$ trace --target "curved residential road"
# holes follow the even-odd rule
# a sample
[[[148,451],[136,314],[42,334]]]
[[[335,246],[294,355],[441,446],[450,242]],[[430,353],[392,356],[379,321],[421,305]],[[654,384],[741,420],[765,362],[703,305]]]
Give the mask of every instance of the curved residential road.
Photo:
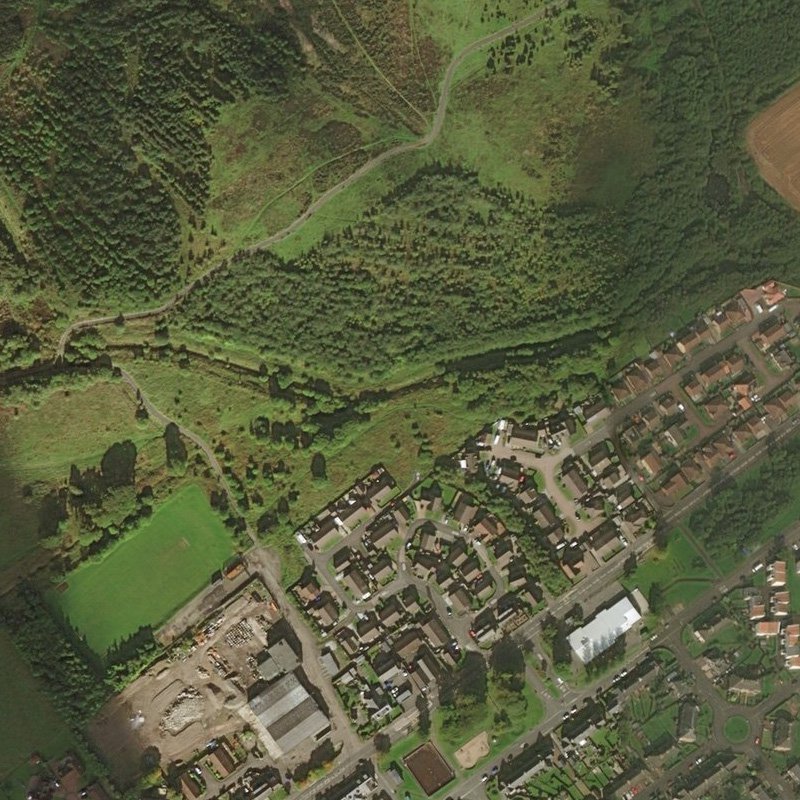
[[[484,47],[541,20],[555,4],[541,9],[471,43],[454,56],[447,68],[441,86],[439,98],[430,129],[418,139],[399,144],[369,159],[346,178],[327,190],[313,202],[290,225],[243,250],[247,253],[267,248],[286,239],[333,199],[366,175],[386,162],[408,152],[427,148],[438,138],[442,129],[456,71],[467,58]],[[153,308],[94,317],[74,322],[65,329],[59,340],[56,351],[56,359],[62,358],[71,337],[79,330],[113,323],[118,320],[131,321],[152,317],[164,313],[172,308],[185,297],[201,282],[218,270],[225,261],[220,261],[193,279],[160,305]]]

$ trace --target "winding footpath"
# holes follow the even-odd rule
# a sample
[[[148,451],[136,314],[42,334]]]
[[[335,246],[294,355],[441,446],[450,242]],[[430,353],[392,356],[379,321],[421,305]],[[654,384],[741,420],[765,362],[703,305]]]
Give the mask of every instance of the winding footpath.
[[[347,177],[327,190],[314,201],[289,225],[245,249],[244,252],[254,252],[265,249],[286,239],[341,193],[383,164],[406,153],[427,148],[438,138],[442,130],[456,72],[465,60],[479,50],[543,19],[552,5],[542,9],[472,42],[453,57],[448,66],[441,85],[439,98],[430,129],[418,139],[396,145],[368,160]],[[62,334],[57,345],[56,358],[61,359],[72,336],[77,332],[84,329],[113,323],[118,320],[131,321],[145,319],[162,314],[173,308],[199,284],[220,269],[228,261],[222,260],[194,278],[159,306],[147,309],[93,317],[75,322],[68,326]]]

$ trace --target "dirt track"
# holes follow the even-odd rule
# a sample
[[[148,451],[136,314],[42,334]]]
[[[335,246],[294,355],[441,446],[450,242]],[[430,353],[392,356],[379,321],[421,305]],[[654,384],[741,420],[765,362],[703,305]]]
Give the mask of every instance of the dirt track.
[[[773,105],[760,113],[749,125],[746,134],[746,138],[748,149],[765,181],[796,209],[800,211],[800,83],[781,96]]]

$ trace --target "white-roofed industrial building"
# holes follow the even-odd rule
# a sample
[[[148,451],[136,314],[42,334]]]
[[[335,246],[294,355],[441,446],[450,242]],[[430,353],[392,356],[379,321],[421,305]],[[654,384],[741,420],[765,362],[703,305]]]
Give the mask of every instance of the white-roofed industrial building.
[[[589,662],[607,649],[621,636],[635,625],[641,618],[640,613],[626,596],[610,607],[601,611],[586,624],[572,632],[568,638],[570,645],[577,656],[584,664]]]
[[[249,706],[262,728],[262,740],[273,758],[278,758],[290,752],[301,744],[314,742],[330,729],[330,722],[319,706],[294,673],[288,673],[273,683],[249,702]]]

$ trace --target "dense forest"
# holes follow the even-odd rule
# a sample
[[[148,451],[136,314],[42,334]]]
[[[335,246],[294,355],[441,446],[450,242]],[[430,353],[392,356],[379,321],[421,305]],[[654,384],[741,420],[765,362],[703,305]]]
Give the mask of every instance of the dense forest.
[[[0,180],[22,203],[21,224],[35,245],[45,278],[58,286],[73,289],[88,302],[129,304],[157,296],[178,285],[180,217],[203,214],[208,195],[210,151],[204,133],[222,104],[255,92],[271,95],[286,92],[287,68],[295,61],[294,43],[265,20],[259,25],[245,26],[210,2],[167,2],[163,0],[118,0],[114,2],[76,1],[43,5],[30,36],[31,45],[0,89]],[[5,49],[10,51],[15,33],[5,31]]]
[[[366,211],[361,219],[295,259],[283,260],[269,253],[241,254],[181,306],[176,319],[196,333],[244,342],[267,358],[280,358],[321,372],[378,379],[386,375],[486,352],[514,354],[519,347],[545,341],[555,344],[554,356],[577,359],[573,374],[602,376],[630,354],[645,332],[651,344],[704,307],[769,274],[795,279],[800,232],[794,213],[758,179],[743,146],[743,126],[755,110],[798,76],[793,58],[800,29],[781,18],[786,3],[779,0],[753,8],[721,0],[704,4],[704,15],[692,3],[618,4],[625,44],[600,54],[594,75],[605,86],[613,79],[616,104],[607,138],[625,137],[633,126],[648,139],[649,158],[632,166],[613,146],[579,150],[578,172],[596,178],[591,191],[576,185],[572,198],[544,203],[484,182],[456,165],[431,163]],[[592,18],[575,12],[562,22],[574,34],[566,43],[568,61],[586,48],[581,43],[593,28]],[[466,369],[481,386],[470,395],[487,396],[487,386],[506,382],[510,360],[496,357],[482,371],[503,368],[503,381]],[[548,395],[577,395],[587,388],[579,381],[549,382]],[[522,369],[521,377],[537,395],[538,370]],[[625,173],[609,195],[596,188],[616,173]],[[521,54],[514,69],[536,69],[536,60]],[[583,137],[593,142],[591,125]]]
[[[800,475],[800,441],[790,440],[770,452],[769,460],[742,479],[722,485],[714,495],[692,514],[690,521],[691,528],[701,539],[711,555],[723,557],[733,552],[744,554],[754,549],[762,543],[768,531],[775,527],[775,520],[784,520],[795,506]],[[785,522],[779,522],[776,533],[784,526]]]
[[[203,333],[235,338],[261,350],[264,356],[287,354],[321,372],[331,370],[381,377],[397,363],[428,363],[541,338],[554,339],[582,330],[601,329],[610,323],[620,250],[613,228],[600,216],[578,207],[543,207],[499,187],[482,187],[474,174],[455,167],[435,165],[419,172],[367,213],[363,220],[290,263],[266,251],[237,259],[190,295],[175,320]]]

